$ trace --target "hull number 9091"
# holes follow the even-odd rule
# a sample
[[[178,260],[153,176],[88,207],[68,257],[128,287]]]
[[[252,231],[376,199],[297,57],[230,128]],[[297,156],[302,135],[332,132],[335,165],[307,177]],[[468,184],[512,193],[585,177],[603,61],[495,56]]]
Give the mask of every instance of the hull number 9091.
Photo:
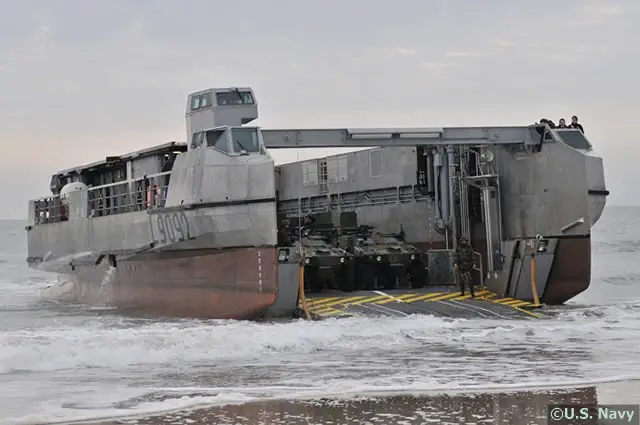
[[[151,215],[151,224],[154,242],[161,244],[178,242],[187,240],[191,238],[189,223],[185,214],[184,211],[175,211],[177,212],[162,213]]]

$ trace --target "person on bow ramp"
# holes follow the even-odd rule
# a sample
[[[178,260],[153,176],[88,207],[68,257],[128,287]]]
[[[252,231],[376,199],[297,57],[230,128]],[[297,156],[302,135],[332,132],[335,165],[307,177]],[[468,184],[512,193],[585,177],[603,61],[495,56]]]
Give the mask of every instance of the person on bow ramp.
[[[460,288],[461,296],[464,296],[465,284],[468,284],[471,297],[474,298],[475,296],[473,284],[471,277],[471,272],[475,263],[475,255],[473,249],[466,238],[467,237],[461,237],[459,241],[458,245],[453,254],[454,267],[457,271]]]

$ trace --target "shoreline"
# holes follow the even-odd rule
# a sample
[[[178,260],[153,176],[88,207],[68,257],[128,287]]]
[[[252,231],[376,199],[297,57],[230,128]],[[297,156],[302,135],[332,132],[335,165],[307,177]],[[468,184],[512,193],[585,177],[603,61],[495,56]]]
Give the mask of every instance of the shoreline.
[[[199,425],[220,424],[239,425],[250,424],[297,425],[320,424],[368,424],[401,423],[405,425],[432,423],[484,423],[517,425],[534,424],[546,424],[547,404],[637,404],[640,397],[640,379],[596,384],[578,388],[536,388],[528,390],[516,390],[455,393],[373,396],[331,397],[291,399],[252,400],[247,402],[208,407],[197,407],[158,414],[94,421],[83,421],[87,425],[117,425],[128,424],[149,425],[180,424]]]

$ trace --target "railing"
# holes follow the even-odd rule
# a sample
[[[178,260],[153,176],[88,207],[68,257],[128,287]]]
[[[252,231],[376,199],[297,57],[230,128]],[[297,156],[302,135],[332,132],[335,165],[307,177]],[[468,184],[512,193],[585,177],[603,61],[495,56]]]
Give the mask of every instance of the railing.
[[[280,200],[278,207],[278,212],[290,215],[295,215],[300,212],[307,213],[312,213],[326,212],[332,210],[353,210],[359,207],[370,206],[402,204],[417,202],[427,202],[430,198],[417,190],[417,186],[404,186],[400,187],[392,187],[355,192],[337,193],[331,193],[331,199],[326,195]]]
[[[68,217],[67,216],[65,207],[62,204],[59,196],[51,196],[49,197],[41,198],[34,201],[35,223],[38,224],[66,221]]]
[[[431,270],[432,276],[437,282],[446,282],[450,285],[459,286],[459,276],[457,271],[454,266],[450,268],[453,264],[448,261],[452,261],[455,250],[451,249],[430,249],[425,252],[435,256],[436,260],[435,270]],[[474,251],[474,264],[471,273],[473,281],[474,277],[474,272],[477,272],[479,276],[478,282],[478,286],[484,286],[484,275],[482,259],[482,254],[478,252]],[[442,258],[443,257],[437,253],[444,253],[448,257],[447,261],[447,265],[443,266],[437,259],[438,257]]]
[[[484,274],[483,269],[482,254],[478,252],[474,251],[475,256],[477,256],[478,260],[479,261],[474,261],[474,265],[473,270],[478,271],[480,277],[479,282],[479,286],[484,286]]]
[[[87,217],[98,217],[112,215],[161,207],[165,205],[169,179],[171,172],[164,172],[143,177],[138,179],[119,182],[89,188],[88,192]],[[35,224],[41,224],[64,221],[68,220],[68,212],[59,195],[34,200]]]
[[[168,178],[171,172],[166,172],[148,176],[135,180],[114,183],[100,186],[89,189],[88,196],[88,217],[96,217],[145,210],[152,208],[163,207],[166,201],[166,197],[168,186]]]

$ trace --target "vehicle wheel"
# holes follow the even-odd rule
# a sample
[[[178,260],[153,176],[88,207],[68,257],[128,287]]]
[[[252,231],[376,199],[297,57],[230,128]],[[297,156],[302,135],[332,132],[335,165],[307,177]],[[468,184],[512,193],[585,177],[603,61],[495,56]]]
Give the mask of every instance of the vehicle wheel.
[[[319,279],[317,267],[313,267],[307,266],[305,269],[305,274],[304,285],[306,292],[315,293],[322,292],[324,286],[322,281]]]
[[[409,276],[411,288],[415,289],[419,289],[424,287],[426,283],[427,279],[427,271],[422,263],[423,262],[416,261],[411,265],[410,278]]]
[[[359,269],[359,278],[358,276],[359,284],[366,290],[375,290],[375,275],[374,271],[371,266],[365,265],[361,265]]]
[[[380,279],[382,280],[382,285],[385,290],[391,290],[396,288],[396,274],[394,270],[390,268],[385,269],[380,275]]]
[[[345,292],[351,292],[357,289],[357,283],[355,273],[355,268],[353,262],[348,262],[347,264],[343,265],[338,275],[338,283],[339,289]]]

